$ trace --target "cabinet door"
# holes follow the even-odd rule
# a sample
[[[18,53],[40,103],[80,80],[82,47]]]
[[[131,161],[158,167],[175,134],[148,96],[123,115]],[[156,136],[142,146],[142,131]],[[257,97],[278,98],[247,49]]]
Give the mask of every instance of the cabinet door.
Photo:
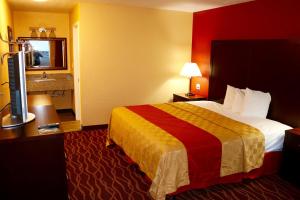
[[[299,172],[300,166],[300,139],[299,135],[295,135],[287,132],[285,136],[285,138],[283,150],[283,156],[282,165],[280,173],[282,177],[300,186],[300,170]]]
[[[67,189],[66,174],[64,152],[64,145],[63,134],[58,135],[53,135],[50,137],[39,137],[23,141],[9,142],[0,145],[0,194],[6,199],[56,199],[60,200],[67,199]]]

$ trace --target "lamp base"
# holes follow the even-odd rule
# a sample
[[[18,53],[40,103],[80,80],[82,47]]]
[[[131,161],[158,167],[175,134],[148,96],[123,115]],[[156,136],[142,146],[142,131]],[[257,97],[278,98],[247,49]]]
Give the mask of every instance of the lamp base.
[[[184,95],[189,97],[190,96],[194,96],[196,95],[190,92],[188,93],[187,93]]]

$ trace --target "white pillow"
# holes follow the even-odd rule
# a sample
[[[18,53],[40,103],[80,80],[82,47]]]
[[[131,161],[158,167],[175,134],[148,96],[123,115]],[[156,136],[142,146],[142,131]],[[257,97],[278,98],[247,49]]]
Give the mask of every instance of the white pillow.
[[[245,93],[245,89],[241,90],[242,89],[236,89],[235,94],[234,101],[233,99],[232,109],[231,107],[232,112],[237,113],[243,112],[242,111],[244,105]]]
[[[257,117],[262,118],[266,118],[271,100],[271,96],[270,93],[266,93],[259,91],[252,90],[248,88],[246,88],[244,103],[241,114],[243,116]]]
[[[231,109],[232,107],[236,92],[237,88],[233,87],[229,85],[227,85],[227,88],[225,97],[223,105],[224,108]]]

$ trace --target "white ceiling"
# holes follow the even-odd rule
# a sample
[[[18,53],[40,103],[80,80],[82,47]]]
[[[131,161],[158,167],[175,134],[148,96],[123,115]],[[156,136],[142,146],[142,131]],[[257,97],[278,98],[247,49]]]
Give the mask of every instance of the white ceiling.
[[[82,2],[94,2],[115,4],[124,5],[143,7],[162,9],[189,12],[193,12],[210,9],[224,6],[246,2],[252,1],[254,0],[47,0],[47,2],[35,2],[32,0],[8,0],[10,5],[13,10],[36,11],[51,11],[66,12],[71,10],[77,3]]]

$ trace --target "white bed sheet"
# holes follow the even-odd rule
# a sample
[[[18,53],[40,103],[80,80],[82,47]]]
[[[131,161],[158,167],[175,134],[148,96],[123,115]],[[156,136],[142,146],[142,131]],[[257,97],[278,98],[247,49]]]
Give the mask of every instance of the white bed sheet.
[[[232,119],[249,125],[256,128],[262,132],[264,134],[265,138],[265,152],[279,151],[283,150],[282,149],[284,138],[285,130],[291,129],[293,128],[289,126],[273,120],[254,117],[248,117],[242,116],[237,113],[233,113],[228,109],[224,108],[223,105],[212,101],[189,101],[188,103],[208,109],[215,112],[223,115]]]

